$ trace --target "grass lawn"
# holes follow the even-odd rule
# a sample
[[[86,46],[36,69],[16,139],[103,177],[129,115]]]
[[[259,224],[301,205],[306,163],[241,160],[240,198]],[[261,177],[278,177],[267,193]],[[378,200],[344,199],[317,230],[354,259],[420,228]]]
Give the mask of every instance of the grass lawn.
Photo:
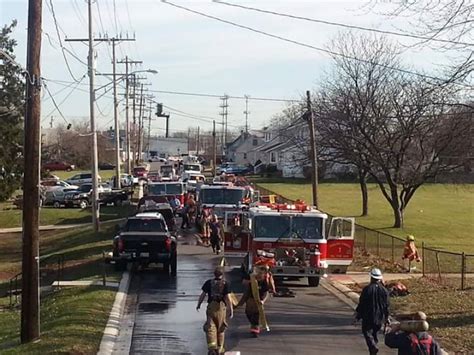
[[[40,225],[58,225],[73,224],[88,223],[92,221],[91,210],[90,208],[84,210],[77,208],[63,208],[43,207],[40,212]],[[9,228],[21,226],[22,214],[22,210],[16,209],[11,204],[5,203],[0,203],[0,228]],[[125,205],[120,207],[110,206],[101,206],[100,209],[101,220],[105,221],[118,218],[127,217],[135,207],[131,205]]]
[[[405,215],[405,227],[401,229],[390,228],[393,224],[393,216],[390,206],[381,193],[378,187],[374,184],[369,184],[369,217],[357,217],[361,211],[361,198],[358,184],[332,183],[321,183],[319,191],[319,199],[321,209],[333,215],[344,216],[357,216],[356,222],[370,228],[382,230],[387,233],[405,237],[407,233],[415,235],[418,241],[425,241],[429,246],[457,252],[464,252],[474,254],[474,244],[472,240],[472,234],[474,230],[474,185],[428,184],[423,186],[417,191],[407,207]],[[300,198],[311,202],[311,185],[306,182],[286,180],[286,182],[260,182],[256,180],[257,184],[283,196],[292,199]]]
[[[413,313],[419,311],[426,312],[430,326],[430,332],[441,345],[448,351],[467,354],[474,349],[474,295],[473,291],[461,291],[440,285],[427,279],[422,278],[420,279],[414,279],[402,280],[402,283],[406,285],[410,291],[410,295],[403,297],[391,298],[391,313],[394,315],[404,313]],[[352,288],[356,291],[360,291],[364,285],[353,285]]]
[[[65,288],[42,296],[42,311],[41,319],[42,339],[39,343],[19,346],[19,310],[7,308],[8,300],[6,293],[8,289],[8,279],[21,270],[21,233],[16,233],[0,234],[0,299],[0,353],[5,354],[69,353],[82,354],[96,353],[116,291],[99,287],[83,287]],[[40,255],[44,257],[49,255],[62,254],[65,260],[62,280],[101,279],[105,269],[108,281],[119,281],[120,273],[114,272],[111,266],[103,267],[102,252],[111,250],[111,244],[114,233],[114,223],[103,225],[101,232],[95,235],[91,228],[82,228],[72,231],[52,231],[42,232],[40,238]],[[41,263],[41,285],[46,286],[56,280],[55,257],[51,261]]]

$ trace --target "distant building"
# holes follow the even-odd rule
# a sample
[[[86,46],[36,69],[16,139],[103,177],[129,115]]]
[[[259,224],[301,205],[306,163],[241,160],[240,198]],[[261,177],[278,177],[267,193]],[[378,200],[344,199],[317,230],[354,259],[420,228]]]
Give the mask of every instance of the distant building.
[[[177,138],[171,137],[167,138],[163,137],[150,137],[150,153],[148,158],[147,153],[149,152],[145,152],[145,155],[148,159],[154,157],[167,158],[170,156],[176,156],[188,153],[188,138]]]
[[[249,165],[247,164],[255,165],[258,159],[259,158],[255,159],[255,155],[248,153],[253,149],[262,144],[264,135],[261,131],[251,131],[247,132],[243,132],[233,141],[227,144],[226,151],[226,160],[234,162],[240,165]]]

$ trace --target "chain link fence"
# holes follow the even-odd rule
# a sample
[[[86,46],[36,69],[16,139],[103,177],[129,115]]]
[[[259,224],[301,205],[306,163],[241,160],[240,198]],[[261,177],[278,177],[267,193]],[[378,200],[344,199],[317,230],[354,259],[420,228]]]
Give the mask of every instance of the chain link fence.
[[[356,224],[355,229],[355,247],[369,254],[377,256],[384,260],[401,266],[408,271],[409,268],[415,272],[420,272],[426,277],[445,285],[461,289],[461,290],[474,289],[474,255],[470,254],[450,252],[430,247],[423,242],[420,249],[418,245],[418,251],[421,257],[421,262],[410,262],[401,259],[404,252],[405,240],[399,237],[375,230]],[[291,204],[295,202],[280,195],[272,191],[256,185],[261,195],[275,195],[278,203],[286,203]]]

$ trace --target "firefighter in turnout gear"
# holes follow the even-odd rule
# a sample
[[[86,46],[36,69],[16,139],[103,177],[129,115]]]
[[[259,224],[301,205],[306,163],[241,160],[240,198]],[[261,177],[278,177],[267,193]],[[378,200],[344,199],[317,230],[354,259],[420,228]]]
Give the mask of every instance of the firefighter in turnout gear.
[[[236,306],[236,308],[244,304],[246,305],[245,312],[250,325],[250,331],[253,336],[257,338],[260,333],[262,327],[269,330],[265,316],[263,306],[267,299],[271,288],[267,274],[267,268],[259,266],[255,268],[255,273],[250,276],[250,280],[247,288],[244,294]]]
[[[224,271],[222,267],[217,267],[214,272],[214,278],[206,281],[202,287],[202,291],[196,308],[198,311],[207,294],[208,300],[208,304],[206,312],[207,318],[203,328],[206,333],[208,348],[208,354],[211,355],[224,354],[224,346],[225,330],[227,327],[226,317],[233,318],[233,310],[229,294],[229,290],[228,283],[223,279]]]
[[[383,278],[382,273],[379,269],[375,268],[370,273],[370,284],[363,289],[356,310],[356,321],[362,320],[362,332],[366,341],[370,354],[378,354],[378,334],[384,324],[388,322],[389,312],[389,292],[385,288],[382,283]]]

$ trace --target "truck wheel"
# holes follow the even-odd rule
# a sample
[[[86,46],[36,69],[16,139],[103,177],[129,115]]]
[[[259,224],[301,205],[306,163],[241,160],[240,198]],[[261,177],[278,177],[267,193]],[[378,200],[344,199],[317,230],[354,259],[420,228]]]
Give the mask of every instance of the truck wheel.
[[[311,287],[316,287],[318,286],[320,281],[320,277],[308,277],[308,285]]]
[[[55,208],[60,208],[61,206],[60,202],[58,201],[54,201],[53,206]]]
[[[122,272],[120,271],[125,271],[127,268],[127,263],[123,261],[116,261],[115,265],[114,266],[115,271]]]
[[[124,201],[120,198],[116,198],[114,201],[114,206],[118,207],[122,206],[123,202]]]
[[[172,276],[176,276],[177,272],[177,252],[173,253],[171,258],[170,265],[170,273]]]
[[[79,204],[79,207],[82,209],[86,209],[88,206],[89,205],[87,200],[81,200]]]

